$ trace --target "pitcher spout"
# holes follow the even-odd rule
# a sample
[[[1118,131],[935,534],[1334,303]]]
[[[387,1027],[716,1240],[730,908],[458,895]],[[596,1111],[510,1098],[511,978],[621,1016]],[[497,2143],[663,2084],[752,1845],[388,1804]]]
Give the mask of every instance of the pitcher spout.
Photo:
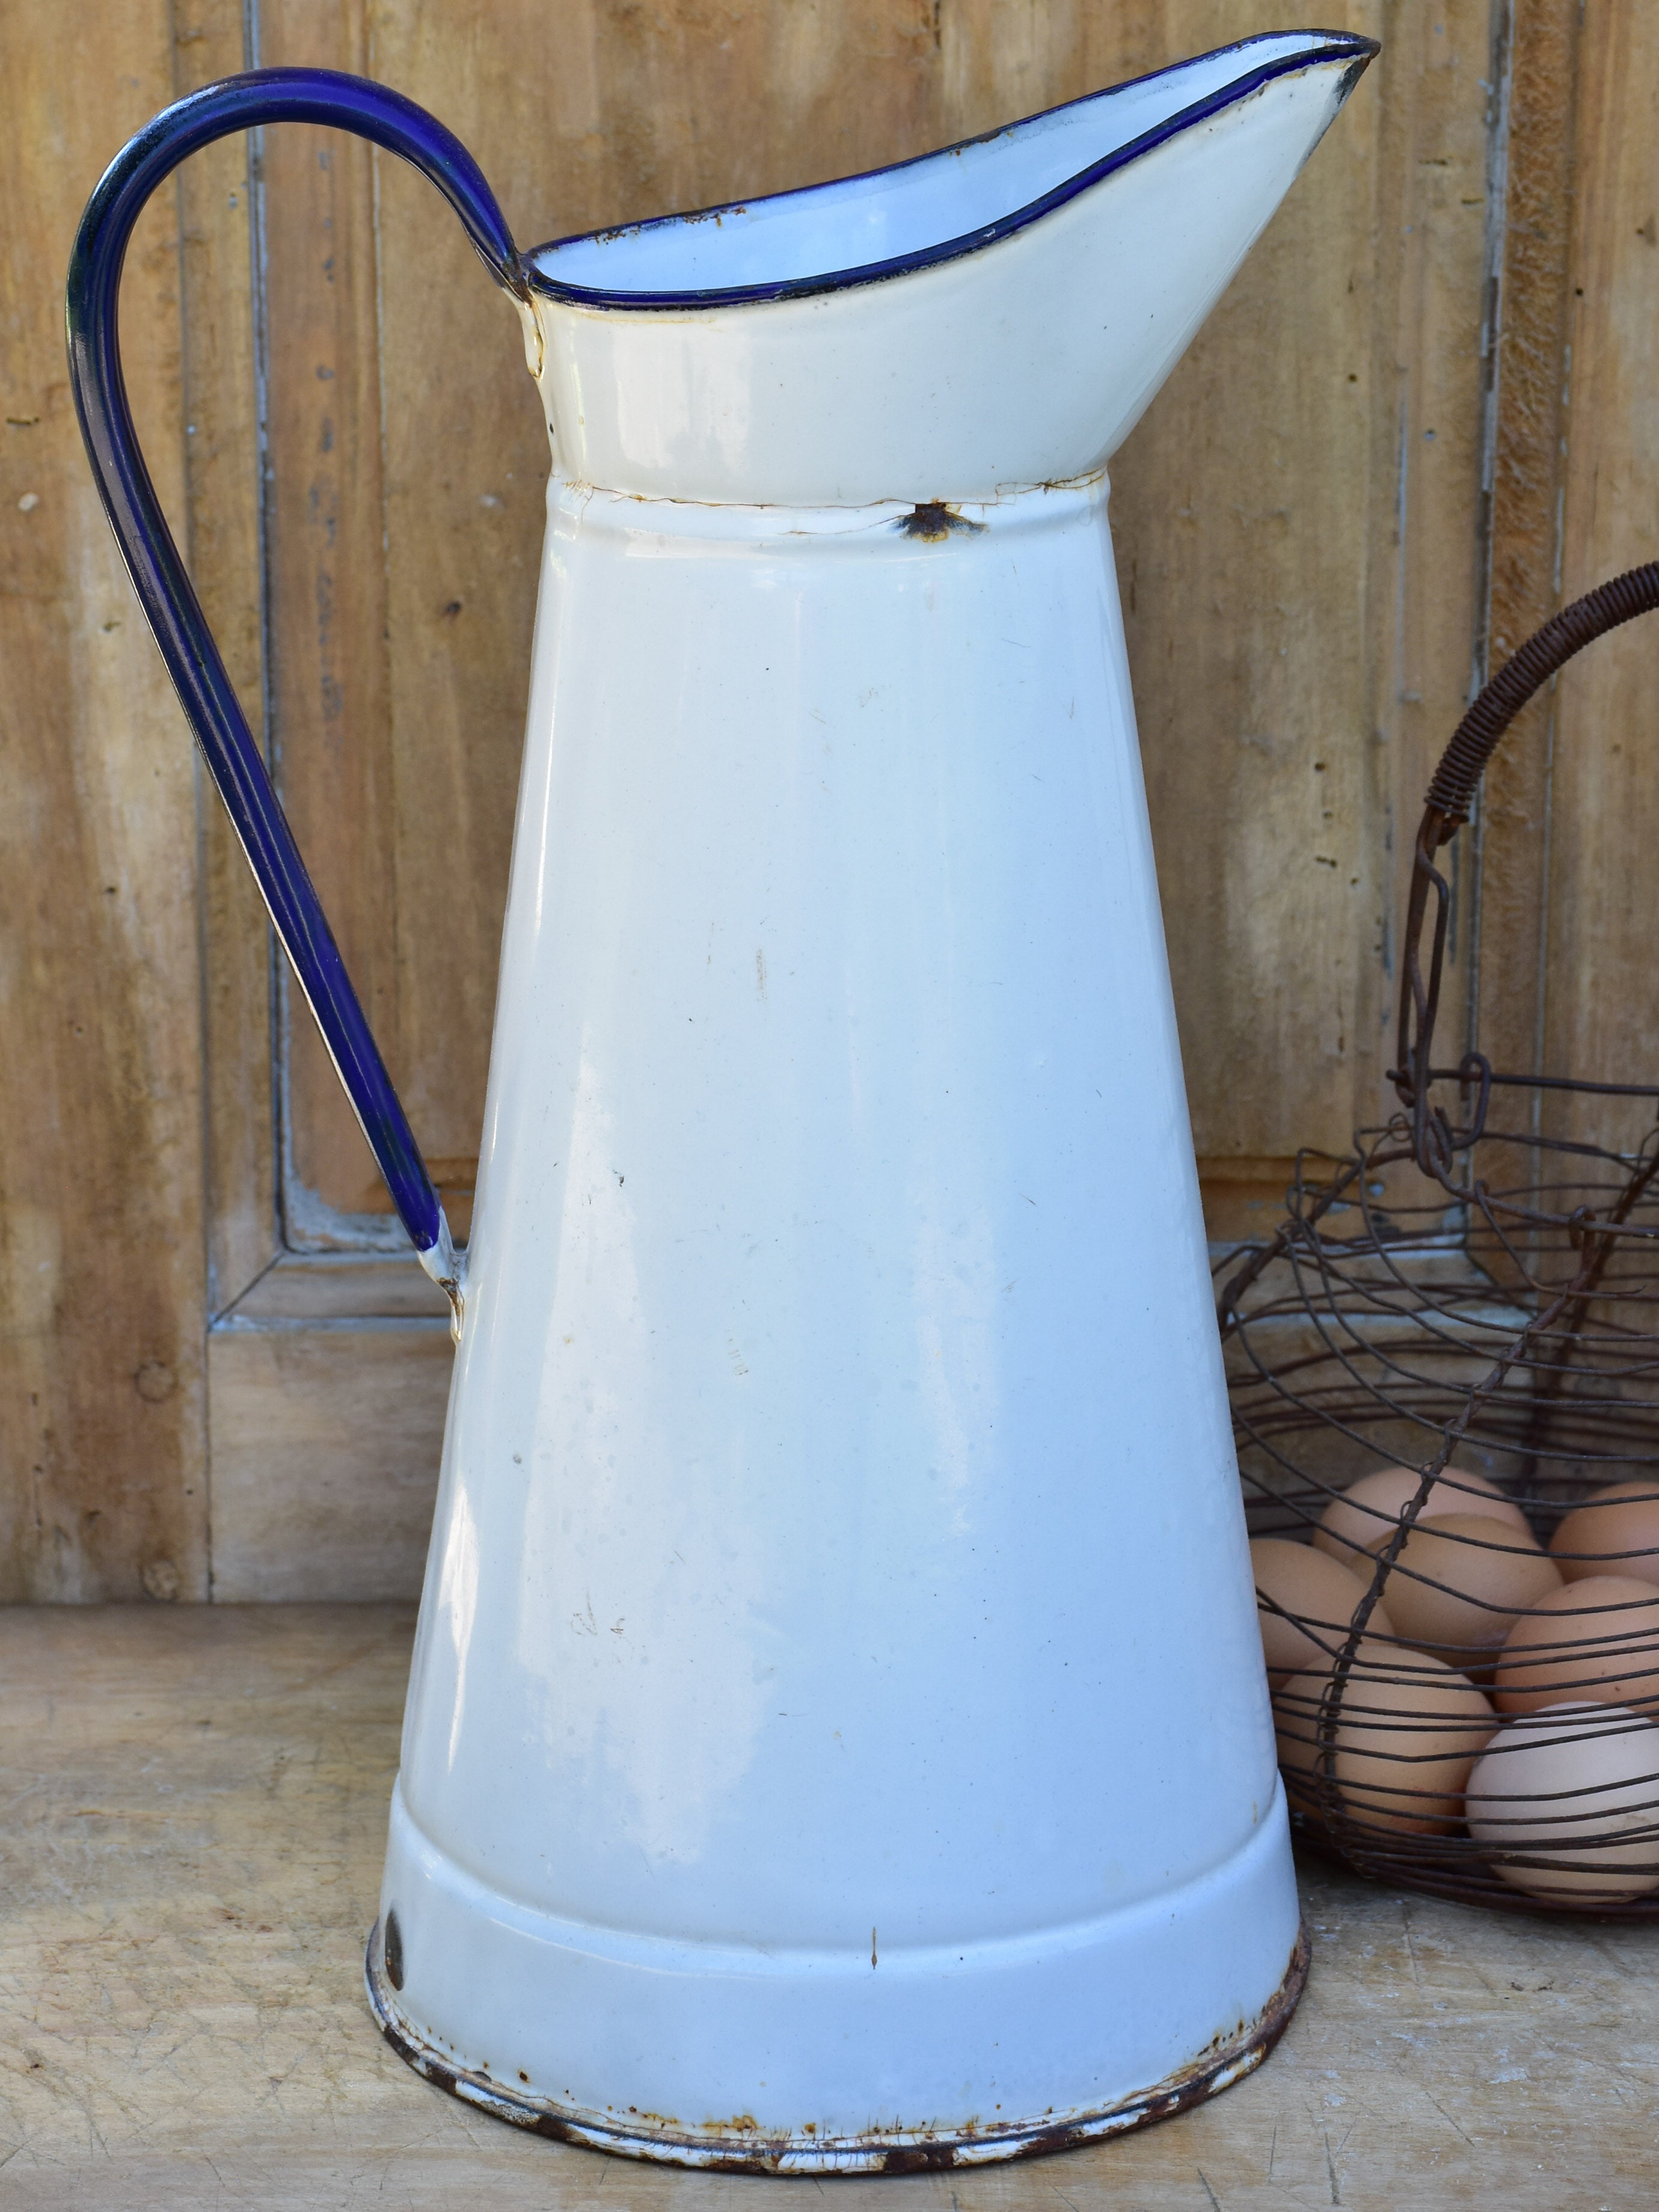
[[[526,256],[550,430],[565,473],[605,488],[646,496],[801,506],[974,500],[1097,471],[1130,430],[1233,276],[1378,47],[1349,33],[1306,31],[1257,37],[902,165],[787,194],[555,242]]]

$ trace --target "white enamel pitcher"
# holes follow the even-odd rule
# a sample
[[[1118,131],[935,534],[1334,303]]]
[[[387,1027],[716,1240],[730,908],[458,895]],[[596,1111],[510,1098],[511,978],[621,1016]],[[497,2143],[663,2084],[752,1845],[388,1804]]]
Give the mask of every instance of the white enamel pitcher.
[[[1209,1281],[1109,538],[1105,465],[1224,289],[1376,49],[1363,38],[1313,31],[1255,39],[915,161],[799,192],[516,252],[481,174],[440,125],[385,88],[315,71],[257,71],[181,101],[118,158],[88,205],[70,279],[71,368],[88,447],[137,589],[416,1251],[452,1299],[459,1350],[368,1988],[384,2032],[420,2071],[488,2111],[555,2136],[657,2159],[766,2171],[907,2170],[1031,2154],[1170,2112],[1248,2072],[1287,2019],[1305,1970]],[[459,1255],[154,497],[121,389],[115,294],[136,212],[185,154],[230,131],[288,118],[343,125],[418,164],[445,192],[518,310],[553,443],[548,527],[474,1232]]]

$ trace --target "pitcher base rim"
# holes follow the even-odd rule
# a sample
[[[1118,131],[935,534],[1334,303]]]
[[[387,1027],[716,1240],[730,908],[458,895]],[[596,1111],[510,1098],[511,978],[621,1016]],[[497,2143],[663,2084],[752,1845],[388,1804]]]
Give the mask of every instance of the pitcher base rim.
[[[1306,1986],[1310,1955],[1305,1923],[1299,1924],[1285,1974],[1262,2011],[1242,2031],[1212,2045],[1158,2084],[1099,2110],[970,2130],[895,2130],[838,2137],[742,2131],[659,2129],[532,2096],[461,2068],[428,2045],[398,2014],[394,1996],[376,1964],[379,1921],[371,1928],[365,1951],[364,1978],[370,2008],[382,2035],[399,2057],[424,2080],[495,2118],[556,2142],[649,2162],[749,2174],[908,2174],[1043,2156],[1102,2140],[1177,2115],[1233,2086],[1257,2069],[1279,2040]]]

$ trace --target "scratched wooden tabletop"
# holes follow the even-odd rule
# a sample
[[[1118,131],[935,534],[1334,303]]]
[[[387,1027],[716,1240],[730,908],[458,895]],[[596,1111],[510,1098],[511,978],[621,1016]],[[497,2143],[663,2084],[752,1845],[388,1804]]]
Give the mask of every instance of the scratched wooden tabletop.
[[[408,1607],[156,1607],[0,1610],[0,2207],[71,2212],[319,2212],[372,2205],[380,2212],[635,2206],[680,2212],[749,2212],[823,2188],[851,2211],[1006,2212],[1057,2201],[1068,2212],[1343,2206],[1361,2212],[1650,2207],[1659,2197],[1659,1929],[1540,1923],[1392,1894],[1310,1862],[1302,1871],[1315,1957],[1310,1990],[1279,2050],[1259,2074],[1195,2112],[1115,2142],[1024,2166],[894,2180],[775,2181],[651,2169],[519,2136],[418,2081],[379,2039],[363,2003],[358,1960],[374,1905],[412,1621]]]

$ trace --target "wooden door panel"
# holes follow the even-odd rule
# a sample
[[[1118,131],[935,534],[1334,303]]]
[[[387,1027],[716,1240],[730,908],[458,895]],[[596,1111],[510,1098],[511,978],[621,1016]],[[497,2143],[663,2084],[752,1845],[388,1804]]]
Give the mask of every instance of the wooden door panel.
[[[1436,27],[1404,26],[1117,465],[1115,520],[1198,1147],[1218,1180],[1267,1176],[1302,1143],[1338,1144],[1378,1106],[1388,1054],[1388,949],[1400,885],[1386,859],[1395,811],[1463,702],[1477,611],[1486,13],[1464,0]],[[442,1182],[464,1199],[478,1139],[533,609],[546,446],[509,313],[491,298],[469,246],[422,180],[391,159],[336,151],[326,171],[307,132],[269,150],[274,498],[273,631],[284,786],[413,1120]],[[1249,32],[1251,9],[1202,0],[1135,10],[862,4],[839,10],[622,5],[498,6],[482,20],[403,4],[365,12],[266,0],[263,57],[365,65],[437,111],[476,152],[523,240],[799,184],[908,155]],[[289,1043],[289,1224],[326,1237],[327,1216],[384,1210],[367,1155],[302,1018]],[[1378,9],[1359,4],[1343,20],[1370,29]]]
[[[14,1140],[5,1154],[8,1326],[0,1594],[57,1595],[206,1590],[211,1542],[202,1350],[210,1316],[234,1308],[215,1342],[214,1427],[224,1438],[226,1589],[306,1591],[306,1511],[261,1490],[260,1437],[333,1425],[354,1559],[374,1588],[411,1571],[417,1498],[434,1468],[444,1354],[422,1305],[383,1310],[383,1271],[343,1255],[398,1241],[367,1152],[299,1002],[272,1029],[268,932],[211,798],[199,815],[182,728],[87,485],[61,372],[61,268],[85,189],[123,137],[175,92],[258,58],[362,70],[430,106],[474,149],[523,240],[781,187],[902,157],[1260,28],[1244,0],[504,0],[485,10],[404,0],[204,0],[191,16],[94,3],[64,21],[31,15],[4,85],[14,235],[0,361],[8,379],[4,453],[8,695],[0,714],[12,790],[6,981]],[[1217,1229],[1263,1227],[1299,1144],[1339,1144],[1386,1100],[1393,942],[1419,793],[1477,667],[1489,553],[1482,455],[1509,419],[1482,353],[1502,226],[1486,202],[1503,119],[1485,0],[1413,12],[1352,0],[1334,18],[1389,46],[1115,469],[1114,521],[1195,1132]],[[255,722],[266,697],[283,796],[415,1125],[463,1226],[481,1119],[541,527],[546,441],[513,319],[429,186],[349,138],[287,126],[264,134],[259,240],[247,220],[251,149],[230,143],[197,161],[150,217],[126,284],[131,373],[159,478]],[[1576,333],[1579,377],[1613,394],[1569,463],[1569,536],[1589,567],[1641,535],[1643,451],[1624,431],[1647,305],[1641,103],[1659,36],[1633,27],[1574,96],[1607,143],[1572,252],[1622,303]],[[1646,784],[1586,754],[1579,783],[1555,785],[1555,959],[1577,996],[1611,931],[1638,938],[1593,872],[1639,865]],[[370,1431],[408,1358],[392,1550],[374,1565]],[[348,1340],[356,1297],[377,1328],[374,1389],[354,1401]],[[1571,0],[1516,0],[1522,29],[1565,19]],[[1494,818],[1483,866],[1508,850]]]

